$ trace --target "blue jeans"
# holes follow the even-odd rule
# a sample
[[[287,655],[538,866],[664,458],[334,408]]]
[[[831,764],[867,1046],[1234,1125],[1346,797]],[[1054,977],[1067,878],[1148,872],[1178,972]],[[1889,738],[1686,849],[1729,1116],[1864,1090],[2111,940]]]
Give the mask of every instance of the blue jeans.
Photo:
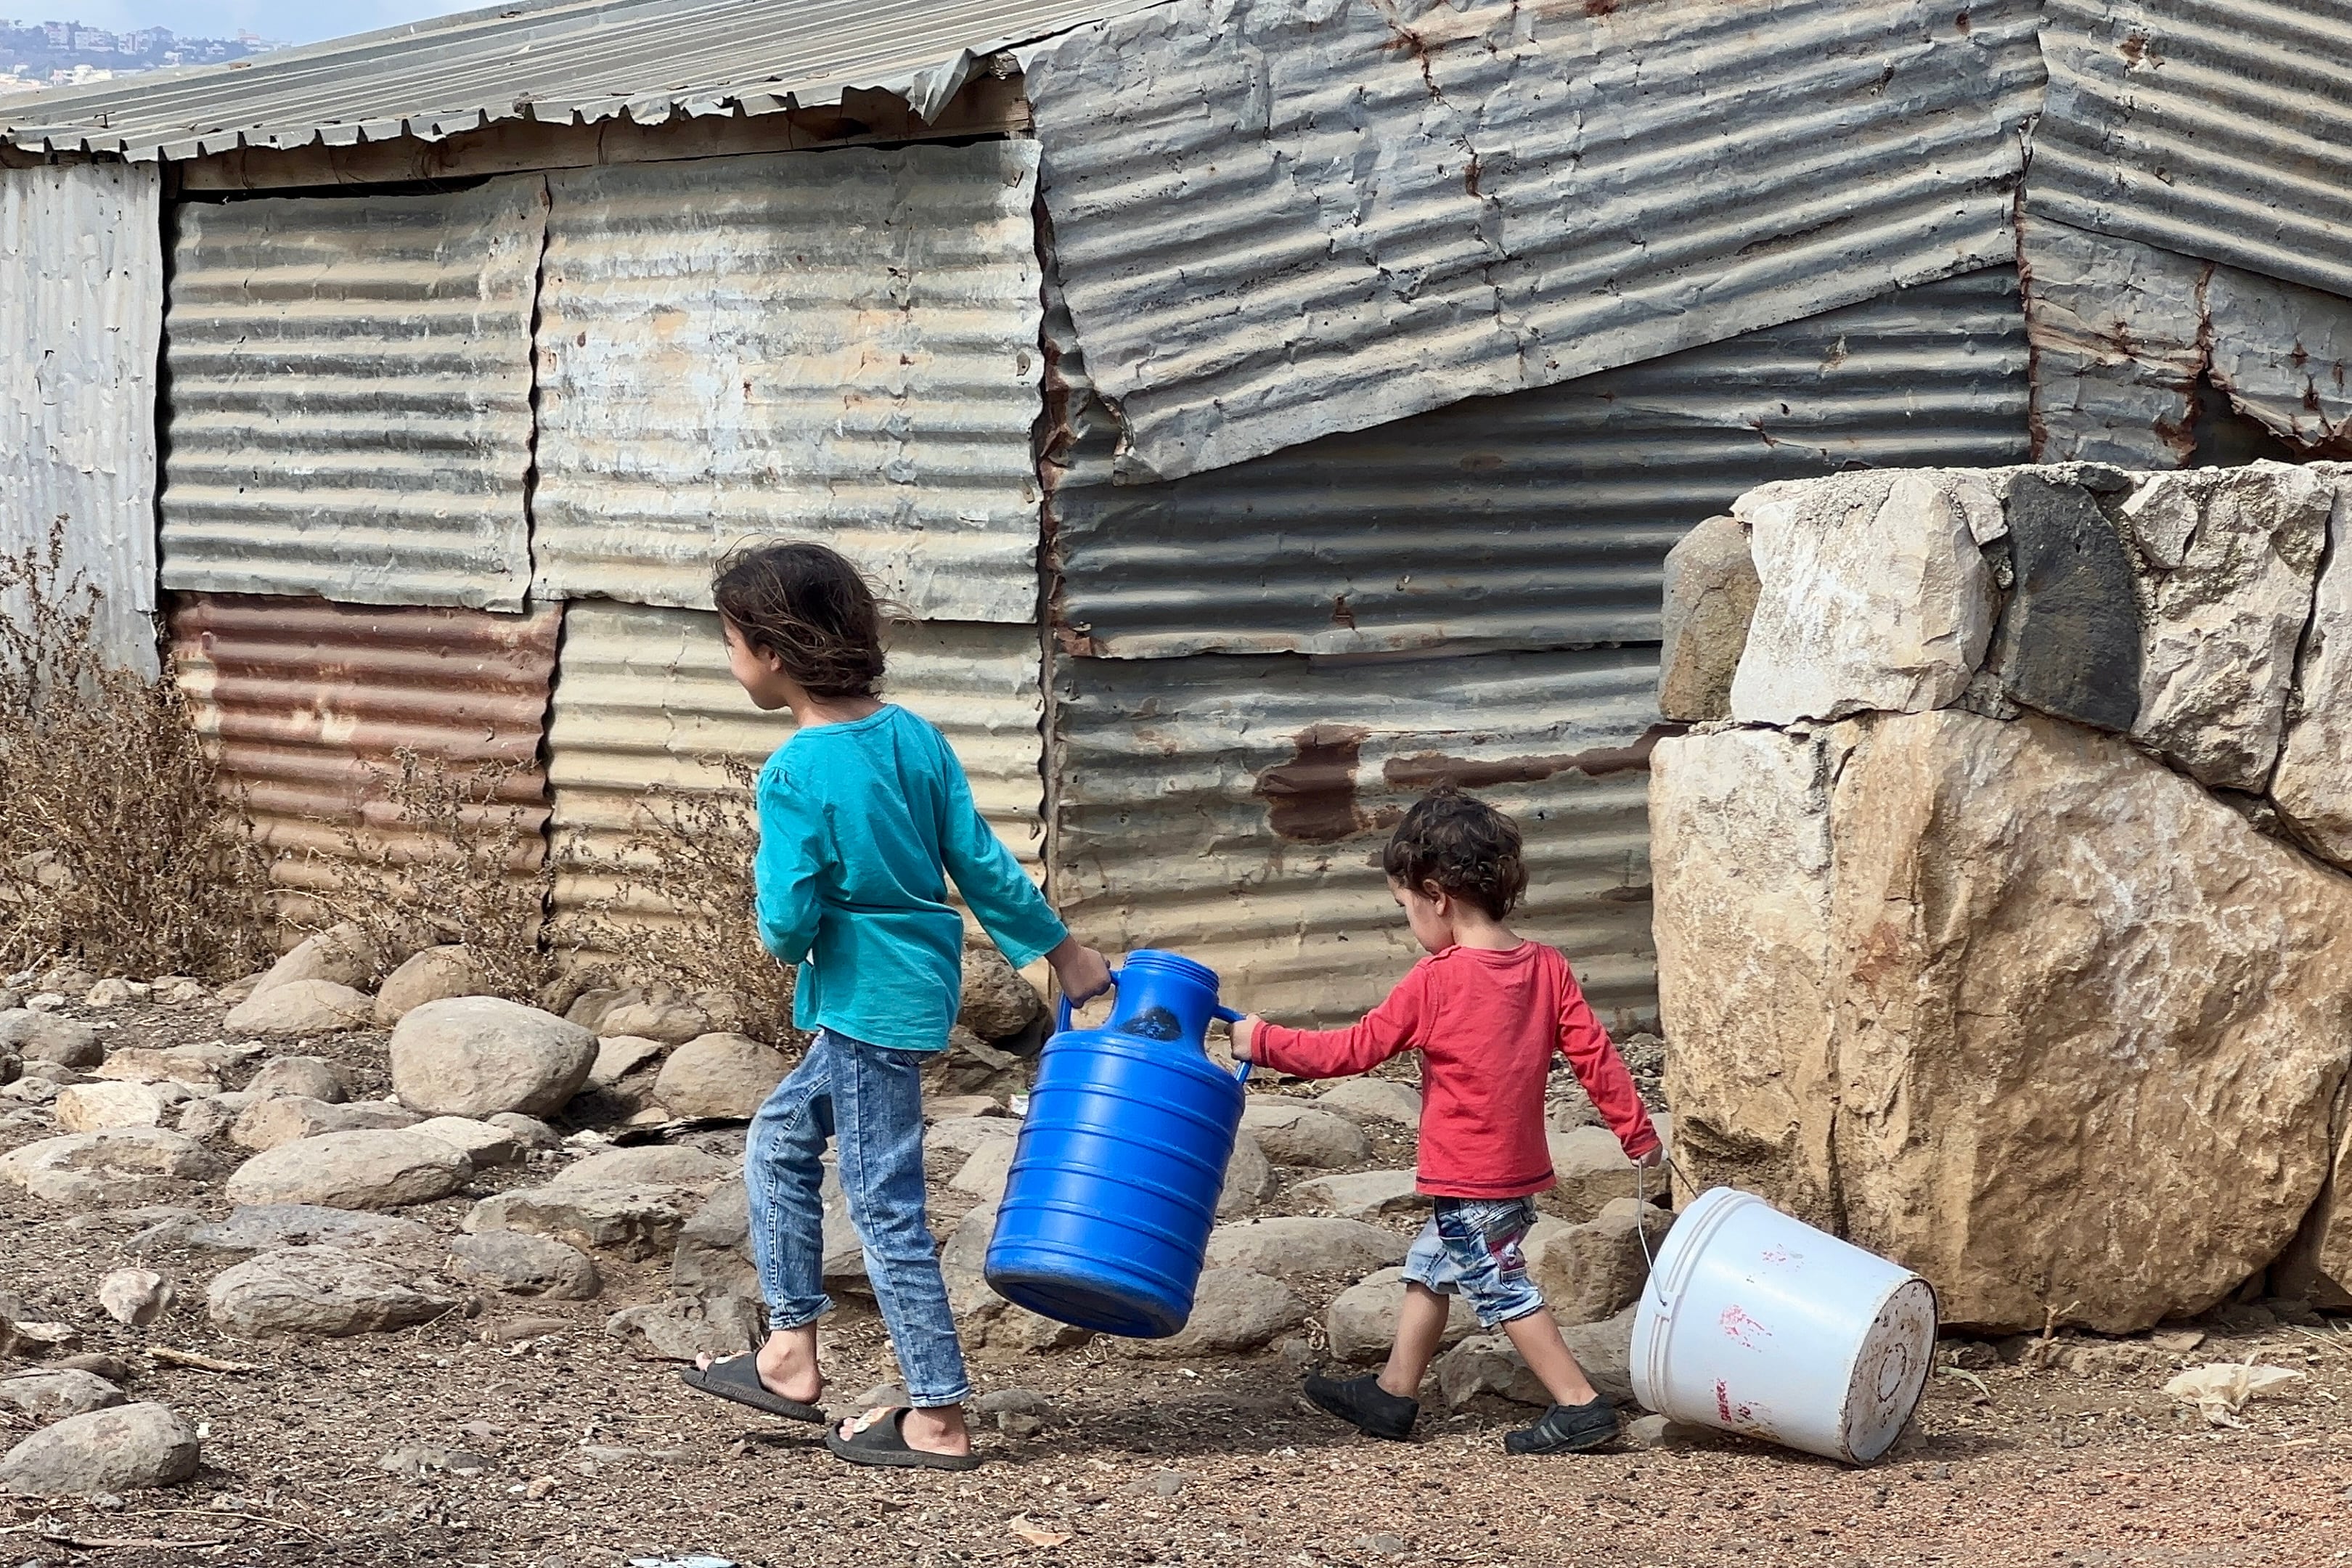
[[[887,1049],[823,1029],[812,1039],[803,1061],[763,1103],[751,1123],[745,1154],[751,1243],[773,1331],[811,1324],[833,1305],[823,1289],[822,1158],[828,1138],[838,1136],[840,1177],[852,1220],[864,1247],[868,1275],[895,1350],[911,1405],[919,1407],[952,1406],[969,1397],[970,1386],[934,1244],[926,1221],[920,1069],[927,1053]]]
[[[1474,1309],[1482,1325],[1492,1329],[1543,1309],[1543,1296],[1528,1278],[1521,1244],[1537,1217],[1531,1198],[1488,1200],[1440,1196],[1434,1200],[1434,1213],[1409,1250],[1403,1271],[1405,1279],[1444,1295],[1462,1294]]]

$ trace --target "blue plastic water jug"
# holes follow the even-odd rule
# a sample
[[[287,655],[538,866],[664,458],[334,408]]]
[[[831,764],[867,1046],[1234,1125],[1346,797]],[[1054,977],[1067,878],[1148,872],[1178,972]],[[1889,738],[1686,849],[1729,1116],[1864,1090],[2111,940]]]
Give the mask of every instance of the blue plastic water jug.
[[[1138,1338],[1162,1338],[1177,1332],[1188,1319],[1243,1109],[1247,1063],[1235,1075],[1216,1067],[1204,1053],[1209,1019],[1236,1020],[1240,1015],[1218,1005],[1215,972],[1174,953],[1132,952],[1113,977],[1118,995],[1111,1018],[1103,1027],[1073,1031],[1067,1000],[1061,1005],[1057,1032],[1044,1047],[985,1266],[988,1284],[1010,1301],[1054,1320],[1100,1331]]]

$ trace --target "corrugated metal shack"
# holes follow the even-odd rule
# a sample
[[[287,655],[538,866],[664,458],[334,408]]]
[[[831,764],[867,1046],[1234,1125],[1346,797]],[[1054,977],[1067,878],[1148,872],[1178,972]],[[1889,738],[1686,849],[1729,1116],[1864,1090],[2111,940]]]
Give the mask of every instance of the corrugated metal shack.
[[[1653,1015],[1645,812],[1662,556],[1685,530],[1757,482],[1853,466],[2091,458],[2145,466],[2347,455],[2352,321],[2352,4],[2200,0],[900,0],[774,6],[746,0],[573,0],[478,12],[259,59],[0,103],[0,351],[9,356],[0,541],[14,548],[66,514],[79,562],[134,612],[167,597],[184,679],[286,842],[356,812],[391,746],[511,763],[554,831],[609,839],[654,784],[698,787],[782,739],[726,682],[703,583],[714,553],[755,534],[814,534],[858,558],[917,616],[896,652],[897,694],[951,734],[991,818],[1093,941],[1176,945],[1217,965],[1252,1006],[1329,1020],[1369,1004],[1410,957],[1375,868],[1380,837],[1420,790],[1450,779],[1520,814],[1535,868],[1527,929],[1568,951],[1603,1013],[1628,1026]]]

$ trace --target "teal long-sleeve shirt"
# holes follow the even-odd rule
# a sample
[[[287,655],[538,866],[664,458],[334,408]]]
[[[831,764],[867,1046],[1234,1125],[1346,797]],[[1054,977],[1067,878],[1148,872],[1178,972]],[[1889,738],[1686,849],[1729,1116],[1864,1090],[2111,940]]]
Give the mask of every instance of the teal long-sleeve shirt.
[[[928,721],[892,703],[864,719],[803,729],[771,756],[756,784],[760,844],[753,869],[762,943],[782,962],[798,965],[794,1023],[804,1031],[824,1028],[872,1044],[904,1050],[941,1050],[959,1007],[964,925],[946,899],[949,876],[983,929],[1017,968],[1060,944],[1067,930],[976,809],[966,775],[942,734]]]

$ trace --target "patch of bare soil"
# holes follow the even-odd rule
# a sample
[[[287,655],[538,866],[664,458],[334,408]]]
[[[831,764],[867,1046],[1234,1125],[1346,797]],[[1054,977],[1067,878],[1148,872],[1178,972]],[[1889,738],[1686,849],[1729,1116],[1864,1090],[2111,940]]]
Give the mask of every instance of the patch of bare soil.
[[[2179,1352],[2138,1342],[2059,1342],[2053,1369],[2004,1363],[1982,1347],[1946,1346],[1975,1370],[1938,1372],[1915,1429],[1885,1463],[1862,1470],[1733,1440],[1543,1460],[1507,1458],[1500,1437],[1532,1412],[1487,1397],[1450,1416],[1432,1394],[1416,1442],[1383,1445],[1349,1434],[1297,1397],[1313,1331],[1265,1355],[1186,1365],[1135,1359],[1118,1344],[978,1363],[975,1381],[1003,1415],[982,1433],[983,1469],[963,1475],[849,1470],[825,1454],[814,1431],[690,1394],[671,1364],[633,1361],[603,1330],[614,1310],[668,1294],[667,1267],[600,1260],[604,1295],[581,1303],[486,1299],[412,1331],[336,1341],[239,1340],[217,1332],[205,1314],[205,1284],[236,1259],[140,1237],[158,1216],[145,1212],[70,1214],[14,1195],[0,1200],[0,1289],[128,1364],[130,1397],[166,1402],[204,1426],[203,1471],[188,1485],[113,1500],[0,1500],[0,1567],[451,1563],[516,1568],[596,1568],[701,1553],[747,1565],[1178,1563],[1647,1565],[2169,1564],[2296,1568],[2352,1559],[2352,1338],[2340,1324],[2251,1326]],[[2308,1375],[2244,1411],[2242,1429],[2216,1429],[2159,1392],[2178,1365],[2254,1357]],[[850,1298],[828,1322],[828,1367],[844,1405],[893,1371],[873,1308]],[[149,1329],[120,1327],[95,1306],[98,1279],[133,1262],[176,1280],[181,1302]],[[220,1039],[220,1009],[122,1008],[78,1016],[114,1022],[118,1045]],[[277,1048],[335,1057],[383,1093],[382,1037],[356,1035]],[[547,1173],[544,1165],[489,1173],[471,1193],[407,1213],[452,1234],[474,1196]],[[215,1189],[180,1188],[168,1200],[210,1217],[228,1211]],[[0,1149],[54,1133],[36,1117],[0,1129]],[[189,1352],[252,1369],[223,1373],[176,1363],[159,1352]],[[15,1442],[33,1423],[0,1415],[0,1442]],[[1401,1163],[1410,1146],[1383,1137],[1377,1157]],[[740,1150],[740,1133],[704,1137],[713,1150]]]

